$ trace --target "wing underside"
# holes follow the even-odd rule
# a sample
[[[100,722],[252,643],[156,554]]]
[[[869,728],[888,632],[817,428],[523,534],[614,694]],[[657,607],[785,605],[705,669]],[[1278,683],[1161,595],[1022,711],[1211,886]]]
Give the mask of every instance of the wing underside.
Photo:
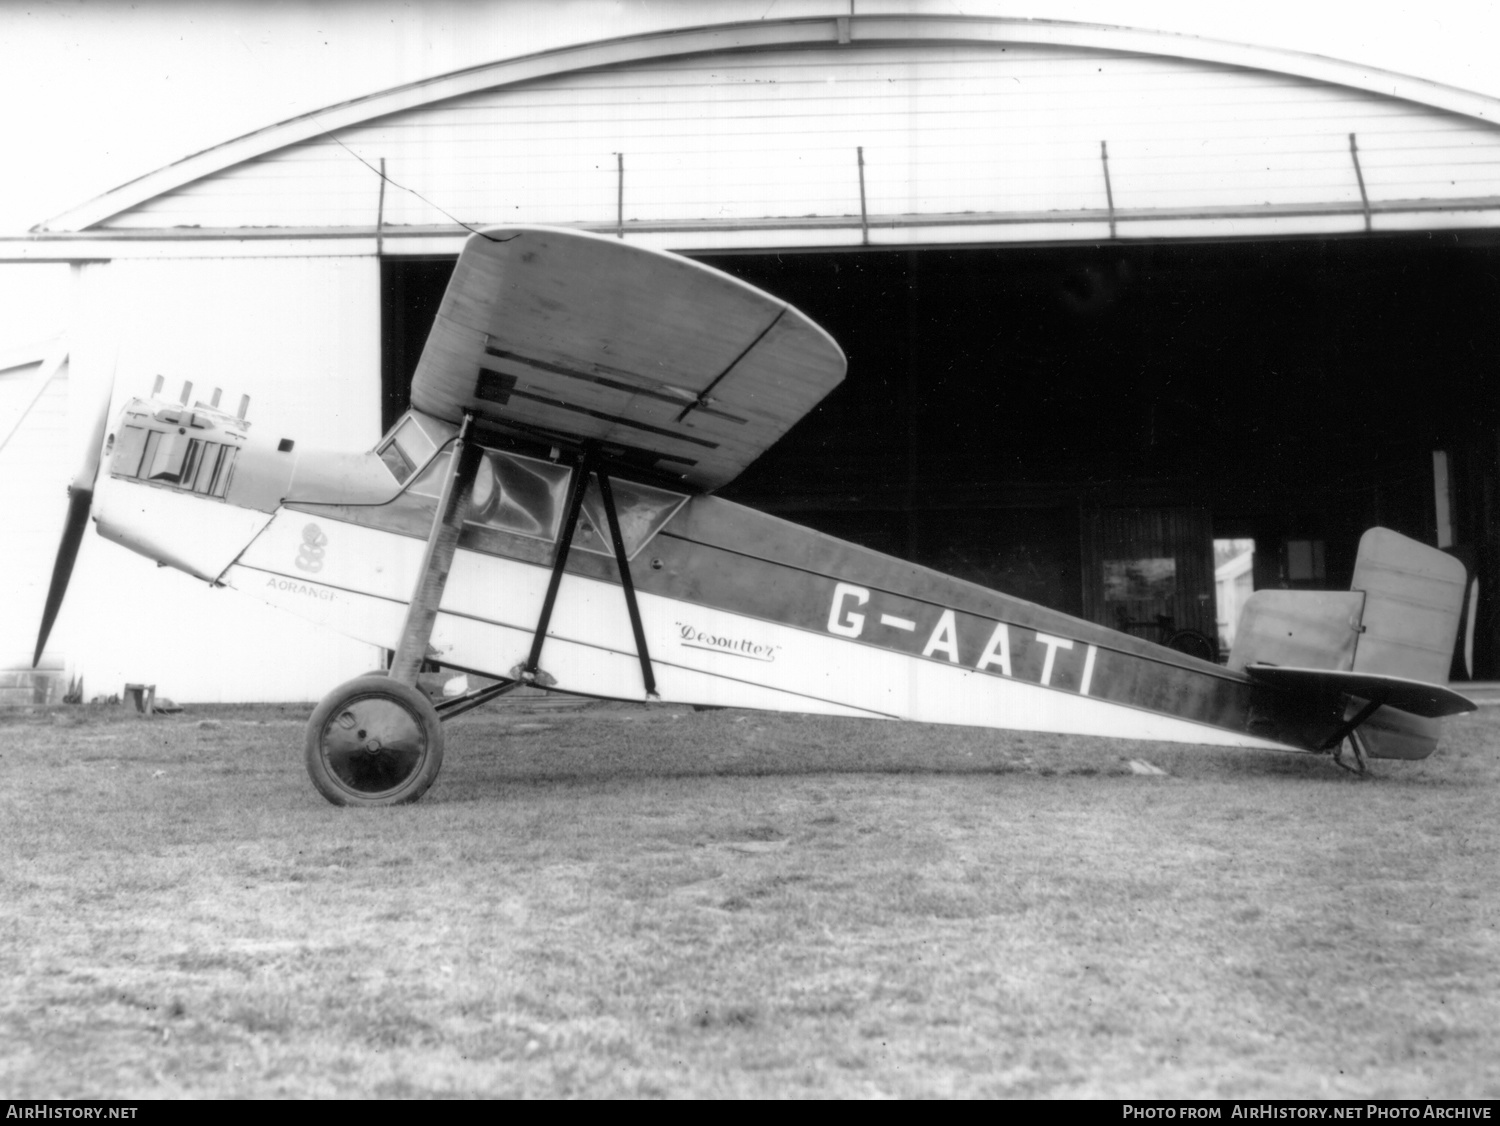
[[[595,442],[615,454],[708,491],[733,479],[842,380],[846,358],[828,334],[788,304],[701,263],[586,233],[552,228],[512,228],[481,232],[469,240],[456,266],[413,380],[412,404],[421,411],[456,423],[469,410],[487,422],[545,438]]]

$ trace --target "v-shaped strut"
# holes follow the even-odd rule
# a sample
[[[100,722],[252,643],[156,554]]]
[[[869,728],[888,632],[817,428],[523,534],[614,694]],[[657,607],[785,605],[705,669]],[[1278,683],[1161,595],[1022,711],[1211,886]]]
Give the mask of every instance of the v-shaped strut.
[[[483,451],[473,437],[474,415],[466,415],[458,434],[415,587],[389,676],[413,686],[428,651],[432,631],[468,510]],[[573,477],[566,513],[541,611],[526,662],[511,670],[511,681],[549,687],[556,681],[540,668],[540,658],[591,475],[597,477],[615,558],[627,606],[648,698],[656,698],[656,684],[609,476],[588,448],[583,451]]]
[[[566,516],[529,655],[525,663],[512,671],[512,676],[520,681],[548,686],[556,682],[540,668],[540,658],[590,477],[597,477],[612,544],[630,619],[647,696],[653,699],[657,697],[656,683],[608,473],[596,460],[589,448],[585,449],[579,460],[572,484]]]

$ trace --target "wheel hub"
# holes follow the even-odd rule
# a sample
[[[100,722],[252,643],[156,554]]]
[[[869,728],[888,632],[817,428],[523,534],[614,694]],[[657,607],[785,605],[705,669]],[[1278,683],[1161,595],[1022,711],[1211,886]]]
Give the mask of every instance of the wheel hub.
[[[368,795],[382,793],[402,785],[420,767],[426,747],[426,739],[421,723],[400,701],[392,698],[372,696],[353,700],[323,729],[322,752],[329,771],[353,791]]]
[[[323,698],[309,719],[304,754],[310,776],[321,794],[336,805],[385,806],[417,800],[430,787],[442,765],[444,745],[441,720],[429,699],[414,687],[377,673],[346,682]]]

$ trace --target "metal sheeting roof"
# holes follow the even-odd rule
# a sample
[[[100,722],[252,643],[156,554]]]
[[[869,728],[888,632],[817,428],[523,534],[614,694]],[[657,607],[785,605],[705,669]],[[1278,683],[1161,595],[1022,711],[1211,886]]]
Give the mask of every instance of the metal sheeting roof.
[[[378,226],[396,253],[404,233],[460,230],[454,222],[538,222],[669,235],[678,246],[785,245],[1165,237],[1481,225],[1500,221],[1500,142],[1494,99],[1317,57],[1121,28],[999,19],[860,17],[771,21],[635,37],[506,61],[362,99],[240,138],[136,181],[45,225],[51,231],[196,232],[207,238],[247,229],[371,233]],[[384,192],[375,170],[383,159],[391,183]]]

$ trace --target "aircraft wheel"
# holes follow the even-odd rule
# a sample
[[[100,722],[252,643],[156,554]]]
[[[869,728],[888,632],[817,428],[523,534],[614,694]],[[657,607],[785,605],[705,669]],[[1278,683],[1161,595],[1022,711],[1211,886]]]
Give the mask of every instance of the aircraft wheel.
[[[359,677],[336,688],[319,703],[308,722],[304,757],[313,784],[326,799],[335,805],[388,806],[416,801],[427,791],[441,770],[445,737],[440,720],[431,702],[419,690],[388,678],[384,672]]]

